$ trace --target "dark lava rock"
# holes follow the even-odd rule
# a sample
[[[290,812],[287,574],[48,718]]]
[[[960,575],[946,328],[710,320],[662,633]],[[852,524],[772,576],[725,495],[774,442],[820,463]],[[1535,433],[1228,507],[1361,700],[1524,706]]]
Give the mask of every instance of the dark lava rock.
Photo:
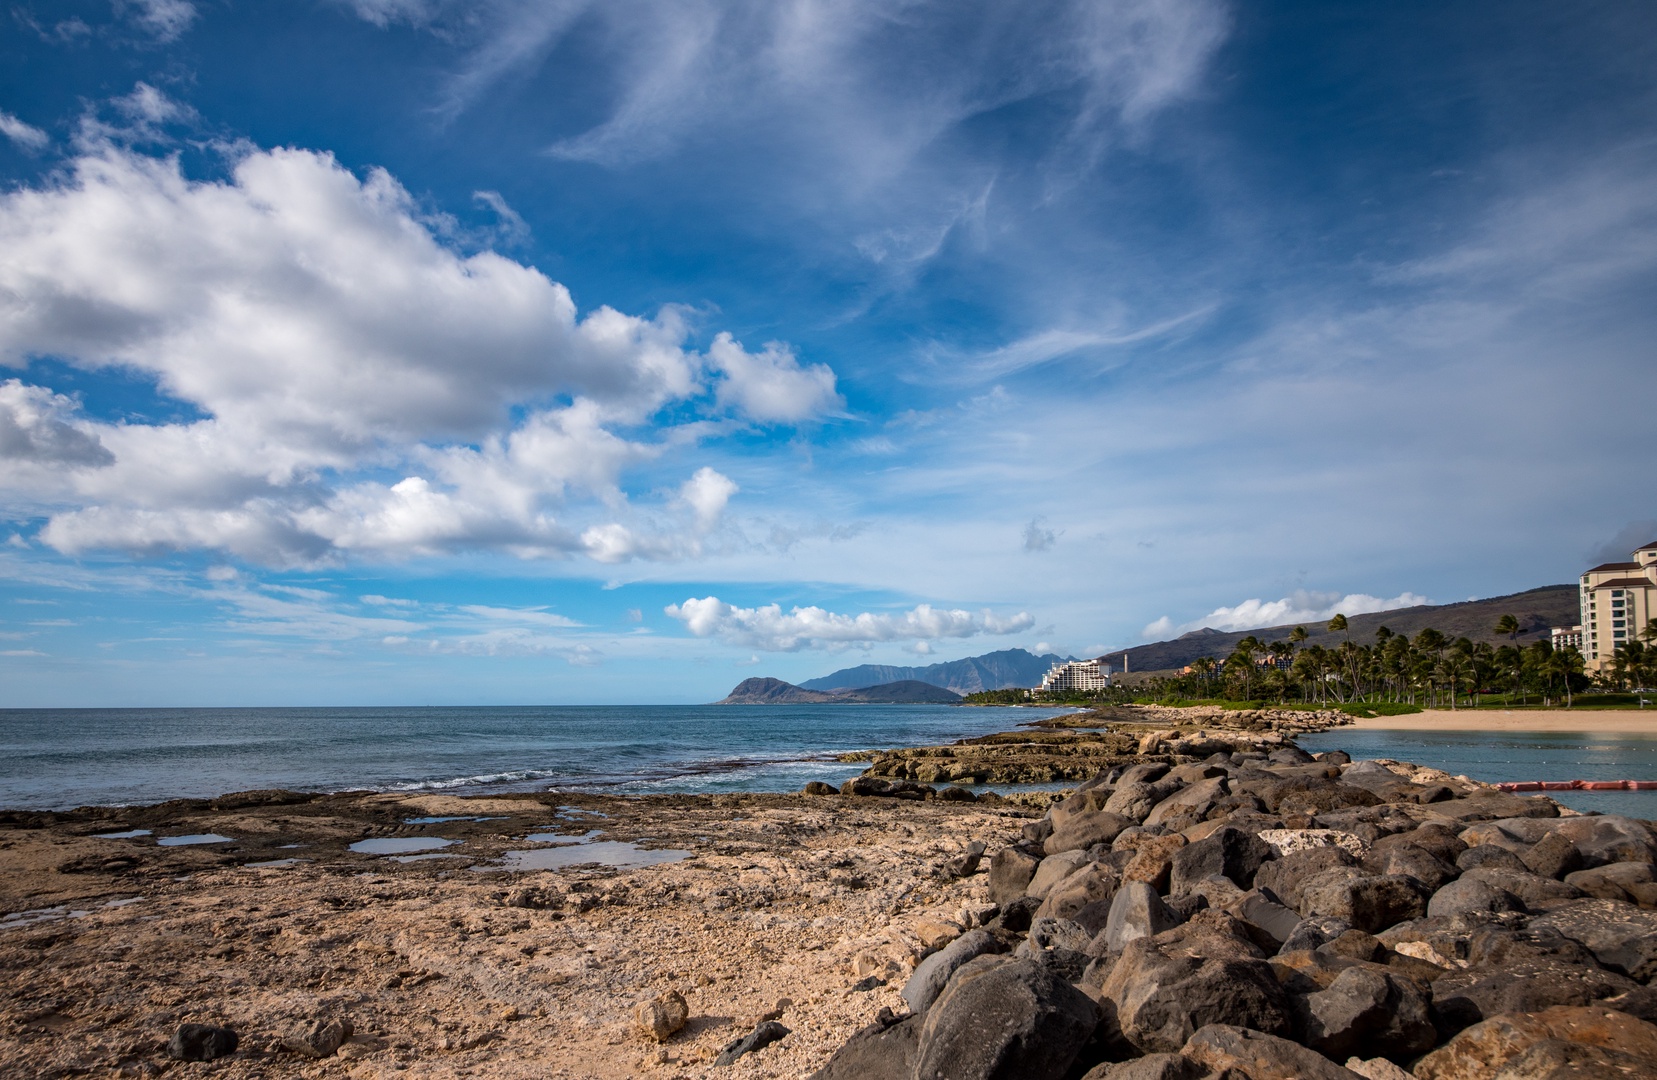
[[[1657,974],[1657,913],[1615,901],[1596,899],[1587,899],[1560,907],[1530,923],[1531,930],[1549,928],[1587,947],[1600,963],[1644,983],[1650,983]]]
[[[902,991],[902,996],[912,1013],[924,1013],[943,991],[949,980],[960,967],[981,954],[1002,952],[1002,944],[996,936],[984,929],[967,932],[924,960],[917,966]]]
[[[1254,876],[1254,886],[1269,889],[1291,908],[1301,909],[1300,887],[1305,882],[1321,872],[1336,868],[1356,866],[1357,861],[1352,855],[1337,847],[1323,847],[1297,853],[1263,863]]]
[[[1433,894],[1427,906],[1427,916],[1432,917],[1453,917],[1473,913],[1515,911],[1524,911],[1524,904],[1520,899],[1507,891],[1486,881],[1470,877],[1444,885]]]
[[[1353,928],[1343,920],[1327,916],[1321,916],[1301,920],[1280,947],[1279,953],[1287,953],[1304,950],[1315,950],[1336,939]]]
[[[1292,1024],[1288,999],[1266,963],[1256,960],[1225,960],[1169,955],[1151,938],[1130,942],[1112,967],[1099,992],[1111,1040],[1121,1039],[1141,1053],[1178,1051],[1196,1030],[1209,1024],[1228,1023],[1276,1034],[1289,1034]]]
[[[1358,1075],[1330,1061],[1321,1055],[1287,1039],[1240,1026],[1216,1024],[1204,1027],[1193,1035],[1184,1048],[1184,1055],[1197,1061],[1215,1074],[1228,1078],[1240,1076],[1253,1080],[1360,1080]]]
[[[729,1066],[745,1055],[758,1050],[780,1040],[790,1034],[790,1029],[775,1021],[764,1021],[757,1026],[747,1035],[728,1044],[713,1061],[714,1066]]]
[[[168,1043],[168,1053],[172,1058],[183,1061],[209,1061],[235,1053],[239,1041],[237,1033],[230,1028],[192,1023],[180,1025]]]
[[[1568,874],[1584,868],[1585,862],[1582,852],[1562,832],[1555,831],[1550,833],[1519,857],[1530,871],[1546,878],[1562,879]]]
[[[981,841],[974,840],[970,842],[963,854],[948,861],[945,865],[945,871],[950,877],[961,878],[969,877],[976,872],[987,846]]]
[[[990,861],[989,878],[989,900],[1004,907],[1024,894],[1040,862],[1039,858],[1019,848],[1009,847],[997,851]]]
[[[1126,1061],[1101,1064],[1085,1073],[1081,1080],[1204,1080],[1212,1075],[1206,1066],[1180,1054],[1158,1053]]]
[[[1404,875],[1421,882],[1429,893],[1456,879],[1461,871],[1426,849],[1403,838],[1402,834],[1383,838],[1375,843],[1361,864],[1368,872],[1379,875]]]
[[[1438,1041],[1425,992],[1411,980],[1368,965],[1355,965],[1340,972],[1327,988],[1308,995],[1300,1001],[1305,1044],[1330,1058],[1342,1060],[1350,1056],[1382,1056],[1402,1062],[1430,1050]]]
[[[1494,844],[1483,844],[1469,848],[1456,858],[1456,866],[1464,872],[1482,867],[1518,873],[1530,872],[1525,863],[1513,852]]]
[[[1023,933],[1029,929],[1033,921],[1035,912],[1039,909],[1041,901],[1035,897],[1021,896],[1003,906],[1000,914],[990,923],[991,927],[1014,933]]]
[[[1536,957],[1494,966],[1477,966],[1446,974],[1432,982],[1433,1012],[1440,1029],[1448,1035],[1486,1019],[1509,1012],[1533,1012],[1556,1005],[1583,1006],[1636,989],[1638,984],[1626,977],[1600,968]]]
[[[1171,892],[1178,894],[1189,891],[1193,882],[1215,876],[1225,876],[1241,888],[1248,889],[1261,865],[1273,856],[1272,848],[1256,834],[1228,826],[1220,828],[1206,838],[1186,845],[1173,854],[1170,881]]]
[[[818,796],[833,795],[838,793],[836,788],[826,783],[819,781],[810,781],[802,788],[802,793],[806,795]]]
[[[1421,885],[1412,878],[1399,875],[1379,876],[1344,876],[1337,869],[1323,873],[1302,884],[1300,911],[1305,916],[1331,916],[1344,920],[1356,929],[1373,932],[1425,914],[1426,902]]]
[[[1044,842],[1044,850],[1049,856],[1068,851],[1087,849],[1096,844],[1110,844],[1120,832],[1136,824],[1133,819],[1101,810],[1072,817],[1060,824],[1056,824],[1052,833]]]
[[[961,970],[928,1012],[922,1026],[913,1077],[922,1080],[1061,1080],[1098,1026],[1098,1010],[1090,998],[1051,972],[1029,961],[980,958]]]
[[[888,1023],[877,1022],[856,1032],[809,1080],[910,1080],[919,1038],[921,1019],[915,1015]]]

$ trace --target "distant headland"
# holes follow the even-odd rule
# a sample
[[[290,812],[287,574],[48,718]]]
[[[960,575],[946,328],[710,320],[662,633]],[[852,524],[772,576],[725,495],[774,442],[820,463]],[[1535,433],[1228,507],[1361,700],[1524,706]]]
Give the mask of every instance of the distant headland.
[[[948,689],[915,680],[901,680],[873,686],[829,691],[811,690],[773,678],[751,678],[739,683],[724,700],[714,703],[722,705],[815,704],[920,704],[924,703],[957,704],[963,696]]]

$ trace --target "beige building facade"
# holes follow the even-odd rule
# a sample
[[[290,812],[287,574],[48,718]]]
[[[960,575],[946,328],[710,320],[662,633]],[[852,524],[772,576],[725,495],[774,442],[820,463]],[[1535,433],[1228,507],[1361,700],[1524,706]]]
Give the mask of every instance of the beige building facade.
[[[1647,621],[1657,616],[1657,540],[1632,552],[1632,561],[1602,564],[1583,573],[1580,583],[1582,651],[1588,671],[1600,671],[1609,665],[1617,647],[1638,638]]]

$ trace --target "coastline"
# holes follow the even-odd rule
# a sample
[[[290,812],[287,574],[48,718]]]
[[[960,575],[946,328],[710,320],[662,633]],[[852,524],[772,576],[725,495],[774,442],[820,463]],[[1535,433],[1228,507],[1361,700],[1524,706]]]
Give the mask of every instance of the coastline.
[[[351,792],[327,795],[275,791],[62,812],[0,811],[0,912],[36,914],[0,920],[0,1013],[18,1021],[0,1032],[0,1056],[31,1061],[42,1075],[152,1076],[169,1068],[166,1040],[182,1023],[224,1024],[240,1034],[240,1050],[212,1066],[226,1080],[298,1077],[405,1078],[763,1078],[811,1076],[851,1039],[908,1012],[902,991],[919,964],[941,946],[999,927],[991,854],[1040,849],[1053,821],[1019,799],[954,797],[943,774],[925,800],[919,772],[964,752],[1000,754],[1003,769],[1051,768],[1072,783],[1110,763],[1174,766],[1185,786],[1175,803],[1203,790],[1216,753],[1301,757],[1285,727],[1322,724],[1265,711],[1222,731],[1208,712],[1147,711],[1123,730],[1120,715],[884,753],[864,774],[867,793],[615,795],[557,792],[480,795]],[[1385,812],[1446,822],[1447,795],[1490,804],[1465,820],[1511,815],[1530,803],[1430,769],[1408,769],[1376,789],[1407,800]],[[1224,807],[1210,794],[1166,822],[1194,846],[1223,823],[1263,821],[1251,796]],[[690,1022],[661,1042],[641,1033],[635,1007],[668,994],[683,995]],[[768,1020],[790,1029],[781,1041],[723,1067],[713,1062],[722,1049]],[[424,838],[451,840],[408,861],[352,850],[362,842]],[[561,857],[559,869],[514,869],[512,851]],[[155,837],[213,833],[229,841],[161,847]],[[343,1021],[351,1029],[318,1055],[311,1034]],[[1307,828],[1322,805],[1309,793],[1290,828]],[[666,859],[652,865],[603,865],[605,854]],[[1404,974],[1422,975],[1421,961],[1399,952]]]
[[[1355,730],[1514,732],[1539,732],[1593,734],[1649,734],[1657,737],[1657,706],[1645,710],[1581,709],[1491,710],[1460,710],[1436,709],[1414,714],[1357,719],[1349,726]]]

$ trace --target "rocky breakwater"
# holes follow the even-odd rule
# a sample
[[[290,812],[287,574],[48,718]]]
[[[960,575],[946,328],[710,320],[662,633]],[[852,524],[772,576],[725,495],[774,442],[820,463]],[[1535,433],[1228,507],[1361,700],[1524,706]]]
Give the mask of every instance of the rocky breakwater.
[[[1312,756],[1287,744],[1276,749],[1219,751],[1199,762],[1144,761],[1103,770],[988,858],[990,900],[980,924],[923,958],[902,993],[907,1012],[887,1011],[845,1043],[815,1078],[1090,1080],[1564,1080],[1568,1077],[1657,1077],[1657,834],[1647,821],[1575,814],[1544,797],[1519,797],[1440,772],[1393,762],[1351,762],[1341,753]]]
[[[1219,726],[1186,726],[1163,728],[1124,725],[1112,712],[1109,716],[1097,711],[1033,724],[1029,729],[961,740],[951,744],[845,756],[841,760],[871,760],[862,776],[927,783],[1009,784],[1084,781],[1105,771],[1152,760],[1171,766],[1221,753],[1267,753],[1292,745],[1285,731],[1268,728],[1243,729]],[[1061,723],[1060,731],[1048,728],[1051,723]]]

